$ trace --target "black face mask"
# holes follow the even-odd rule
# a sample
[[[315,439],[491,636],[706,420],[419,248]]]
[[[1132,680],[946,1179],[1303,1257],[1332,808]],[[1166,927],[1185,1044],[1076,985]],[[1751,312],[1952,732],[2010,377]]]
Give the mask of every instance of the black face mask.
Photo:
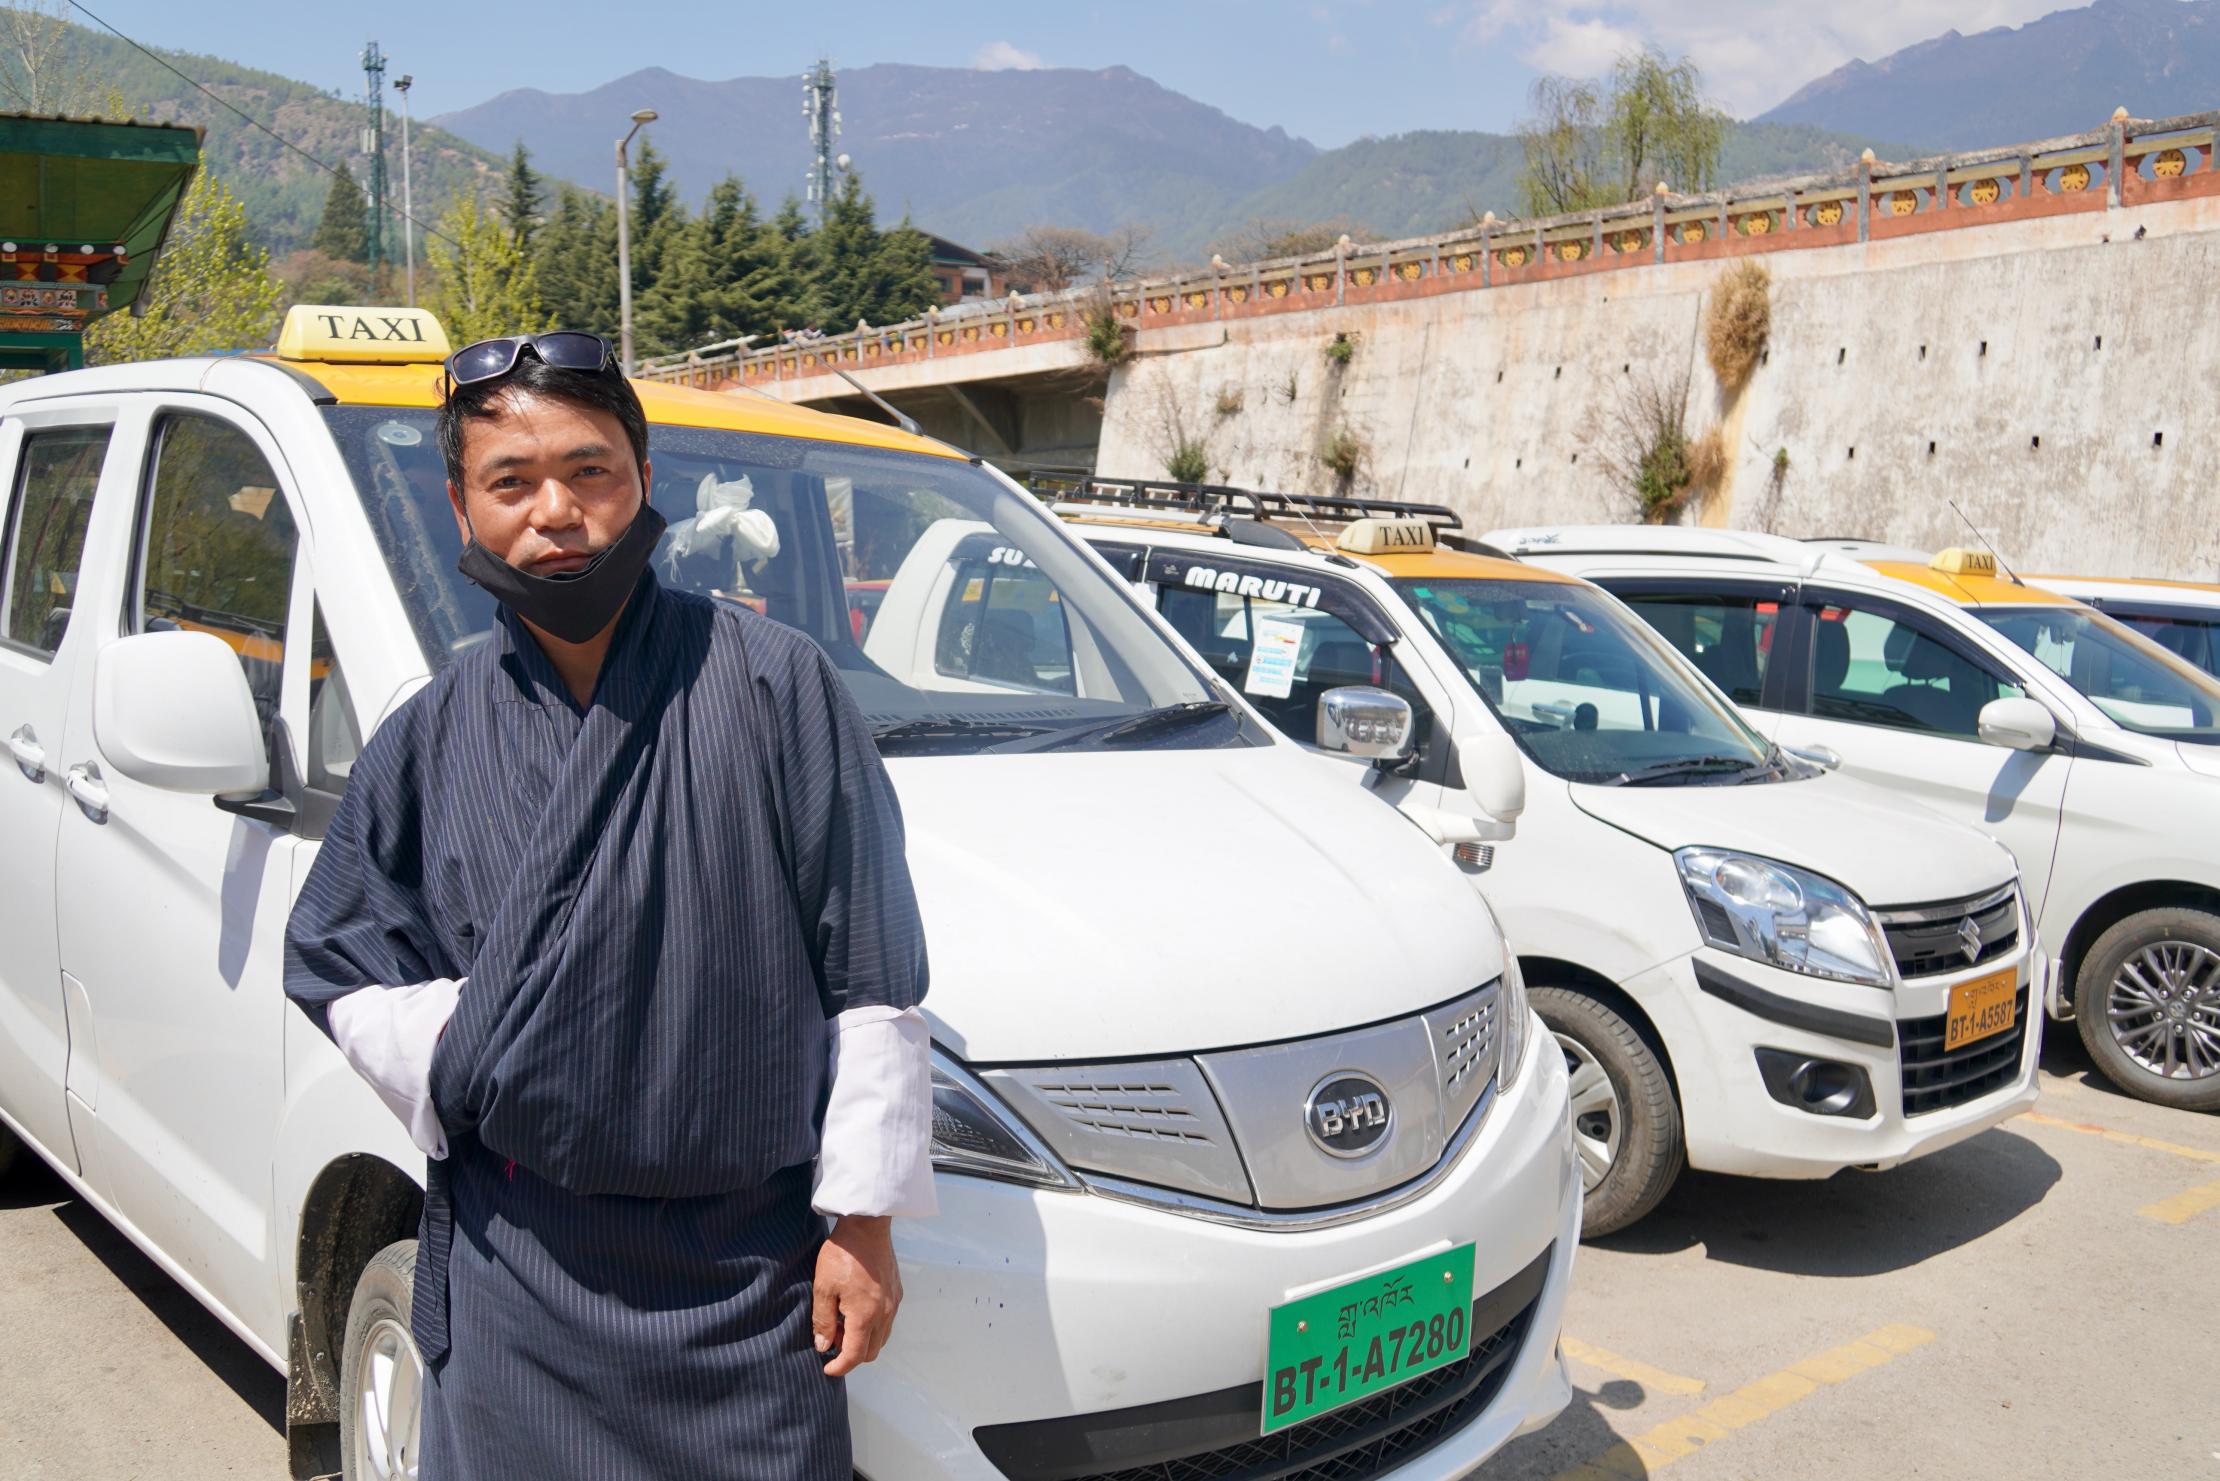
[[[601,632],[620,614],[668,523],[658,510],[644,502],[633,523],[621,538],[597,553],[577,571],[549,576],[534,575],[494,556],[472,537],[457,563],[457,570],[526,622],[568,643],[583,643]]]

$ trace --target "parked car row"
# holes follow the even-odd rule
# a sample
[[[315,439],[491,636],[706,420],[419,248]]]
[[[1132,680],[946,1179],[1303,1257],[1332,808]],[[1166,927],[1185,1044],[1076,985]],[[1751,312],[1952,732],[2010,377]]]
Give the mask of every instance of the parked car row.
[[[896,1343],[849,1384],[858,1469],[883,1479],[1207,1475],[1458,1477],[1570,1399],[1558,1335],[1582,1209],[1563,1055],[1548,1053],[1494,916],[1447,853],[1292,743],[1027,491],[946,446],[874,423],[645,383],[656,504],[673,519],[655,564],[665,582],[746,603],[821,643],[869,717],[899,794],[933,963],[934,1141],[942,1214],[897,1230],[908,1294]],[[273,352],[112,366],[0,386],[0,946],[0,1162],[25,1144],[285,1376],[294,1474],[410,1475],[418,1358],[401,1324],[349,1319],[417,1230],[425,1165],[397,1121],[279,989],[284,919],[366,737],[494,620],[490,598],[454,573],[460,543],[433,430],[444,335],[428,315],[297,308]],[[1432,803],[1464,838],[1509,839],[1523,804],[1524,770],[1506,749],[1469,751]],[[1393,755],[1399,742],[1359,706],[1333,743],[1352,756]]]

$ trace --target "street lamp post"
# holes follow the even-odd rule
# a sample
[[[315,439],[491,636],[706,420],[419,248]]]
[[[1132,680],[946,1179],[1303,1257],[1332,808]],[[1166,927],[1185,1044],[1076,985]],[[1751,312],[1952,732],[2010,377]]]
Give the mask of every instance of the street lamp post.
[[[413,81],[412,75],[405,74],[395,80],[393,85],[400,95],[403,120],[403,222],[406,268],[406,301],[409,307],[415,307],[414,255],[413,250],[413,203],[411,185],[410,131],[408,95]]]
[[[634,366],[628,215],[628,146],[639,130],[659,116],[654,109],[640,109],[631,114],[632,128],[616,145],[618,258],[620,295],[620,369],[629,376]]]

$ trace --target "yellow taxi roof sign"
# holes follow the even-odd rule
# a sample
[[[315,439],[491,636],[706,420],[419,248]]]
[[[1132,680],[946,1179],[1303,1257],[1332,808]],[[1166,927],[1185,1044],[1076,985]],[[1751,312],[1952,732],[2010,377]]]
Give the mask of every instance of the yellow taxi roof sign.
[[[1988,551],[1975,551],[1960,547],[1949,547],[1938,552],[1929,562],[1930,569],[1948,575],[1997,577],[1996,557]]]
[[[1349,553],[1366,555],[1432,550],[1436,543],[1434,524],[1423,518],[1389,519],[1366,517],[1353,521],[1343,529],[1335,542],[1340,549]]]
[[[418,308],[301,304],[288,308],[278,337],[277,358],[288,361],[397,364],[441,362],[451,353],[445,328],[430,311]]]

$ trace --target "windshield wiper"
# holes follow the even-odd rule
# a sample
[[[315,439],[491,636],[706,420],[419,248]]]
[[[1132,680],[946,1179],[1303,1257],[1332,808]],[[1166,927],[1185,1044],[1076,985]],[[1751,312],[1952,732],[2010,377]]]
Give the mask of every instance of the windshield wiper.
[[[914,742],[949,741],[970,741],[982,743],[980,749],[988,749],[984,742],[1024,738],[1042,734],[1048,727],[999,721],[982,721],[951,717],[921,717],[872,730],[873,741],[883,749],[891,743],[898,746]]]
[[[1673,777],[1715,773],[1723,771],[1746,772],[1758,768],[1748,758],[1718,755],[1679,758],[1624,772],[1609,781],[1608,785],[1640,785]]]
[[[1109,743],[1128,741],[1142,735],[1178,729],[1234,713],[1231,706],[1221,700],[1182,702],[1088,725],[1076,726],[996,744],[985,749],[989,752],[1014,753],[1054,749],[1084,742]]]

